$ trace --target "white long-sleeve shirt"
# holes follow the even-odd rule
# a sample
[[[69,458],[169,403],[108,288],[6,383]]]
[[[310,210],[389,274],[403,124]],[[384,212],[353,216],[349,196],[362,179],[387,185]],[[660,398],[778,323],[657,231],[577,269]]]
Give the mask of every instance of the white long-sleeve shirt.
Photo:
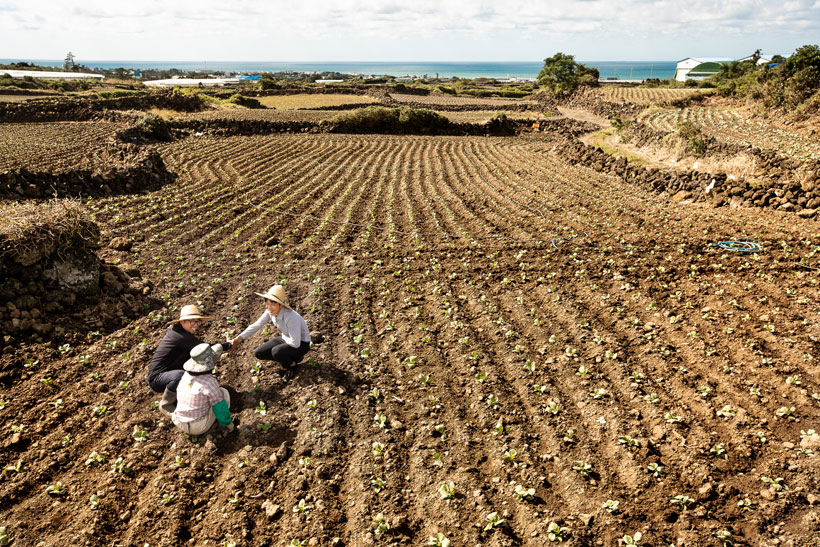
[[[240,335],[244,341],[269,322],[273,322],[277,329],[281,330],[281,336],[288,345],[295,348],[299,348],[302,342],[311,342],[309,331],[305,321],[296,311],[283,307],[277,316],[273,316],[267,310],[252,324],[245,329]]]

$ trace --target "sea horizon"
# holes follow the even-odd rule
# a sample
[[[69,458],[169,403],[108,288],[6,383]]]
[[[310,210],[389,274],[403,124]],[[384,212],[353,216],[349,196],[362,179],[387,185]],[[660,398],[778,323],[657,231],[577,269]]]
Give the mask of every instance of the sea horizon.
[[[291,71],[305,73],[334,72],[338,73],[396,77],[409,76],[476,78],[480,77],[500,79],[509,77],[535,79],[543,66],[543,61],[475,62],[449,61],[445,62],[284,62],[228,61],[182,61],[90,60],[76,59],[77,63],[93,69],[111,70],[119,68],[130,70],[166,70],[177,69],[183,71],[246,73],[279,72]],[[677,61],[593,61],[577,60],[581,64],[598,69],[601,79],[640,80],[652,77],[662,79],[674,77]],[[46,59],[0,59],[1,64],[25,62],[48,67],[61,67],[64,60]]]

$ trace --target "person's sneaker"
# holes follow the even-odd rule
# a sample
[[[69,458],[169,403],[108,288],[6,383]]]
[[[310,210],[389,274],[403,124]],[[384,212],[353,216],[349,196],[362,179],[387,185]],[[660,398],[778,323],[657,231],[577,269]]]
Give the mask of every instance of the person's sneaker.
[[[293,368],[288,368],[283,371],[282,376],[285,381],[289,381],[293,379],[295,376],[295,369]]]

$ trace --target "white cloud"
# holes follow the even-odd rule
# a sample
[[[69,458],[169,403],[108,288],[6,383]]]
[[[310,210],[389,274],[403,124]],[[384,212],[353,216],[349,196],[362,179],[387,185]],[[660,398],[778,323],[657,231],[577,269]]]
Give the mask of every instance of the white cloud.
[[[538,59],[556,50],[577,51],[576,57],[600,59],[628,55],[631,59],[686,56],[699,47],[737,48],[740,42],[758,40],[763,50],[815,43],[820,32],[820,0],[737,0],[732,2],[653,0],[622,0],[618,3],[600,0],[529,1],[418,0],[412,3],[398,0],[306,0],[299,2],[280,0],[238,0],[227,4],[224,0],[136,0],[129,2],[113,0],[79,0],[73,3],[55,0],[0,0],[0,52],[31,58],[81,44],[87,58],[133,58],[180,59],[191,53],[225,59],[279,59],[312,56],[317,60],[365,59],[388,60],[385,55],[403,55],[406,60],[422,53],[444,59],[486,58],[488,52],[498,59]]]

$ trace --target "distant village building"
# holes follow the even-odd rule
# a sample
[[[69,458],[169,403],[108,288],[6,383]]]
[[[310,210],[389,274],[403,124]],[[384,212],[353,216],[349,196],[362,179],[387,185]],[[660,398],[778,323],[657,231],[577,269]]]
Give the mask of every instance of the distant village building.
[[[689,80],[703,80],[715,74],[719,71],[721,66],[734,62],[751,61],[755,57],[752,55],[739,59],[701,57],[703,58],[688,58],[678,61],[675,74],[675,80],[682,82]],[[770,63],[772,59],[772,55],[761,55],[758,60],[758,64]]]
[[[227,85],[236,85],[240,83],[239,78],[212,78],[204,79],[182,78],[171,78],[171,79],[143,81],[145,86],[170,88],[177,87],[219,87]]]

